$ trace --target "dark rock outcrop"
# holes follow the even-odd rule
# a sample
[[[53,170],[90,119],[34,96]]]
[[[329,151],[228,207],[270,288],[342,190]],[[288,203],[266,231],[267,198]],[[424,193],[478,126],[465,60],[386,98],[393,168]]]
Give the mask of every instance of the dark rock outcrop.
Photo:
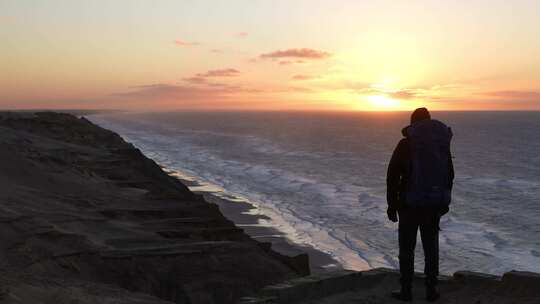
[[[241,296],[252,293],[266,285],[306,273],[305,263],[278,254],[254,241],[221,214],[218,207],[192,192],[176,179],[163,172],[159,166],[113,132],[101,128],[84,119],[67,114],[41,113],[0,113],[0,255],[1,285],[7,289],[3,297],[12,303],[33,303],[36,298],[59,299],[54,303],[65,303],[74,298],[81,303],[159,303],[163,300],[179,303],[232,303]]]

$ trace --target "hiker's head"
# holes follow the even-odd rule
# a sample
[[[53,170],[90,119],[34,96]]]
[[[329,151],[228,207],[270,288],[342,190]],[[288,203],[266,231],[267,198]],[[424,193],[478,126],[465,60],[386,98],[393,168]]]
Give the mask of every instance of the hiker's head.
[[[413,124],[422,120],[428,119],[432,119],[431,118],[430,114],[427,108],[423,107],[422,108],[418,108],[415,110],[413,112],[411,116],[411,124]]]

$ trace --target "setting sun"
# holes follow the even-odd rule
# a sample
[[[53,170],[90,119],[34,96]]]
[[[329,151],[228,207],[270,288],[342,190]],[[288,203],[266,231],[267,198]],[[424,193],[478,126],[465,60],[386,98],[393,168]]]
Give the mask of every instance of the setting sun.
[[[382,95],[373,95],[367,97],[368,100],[373,107],[378,110],[393,110],[401,104],[398,100],[390,98],[386,96]]]

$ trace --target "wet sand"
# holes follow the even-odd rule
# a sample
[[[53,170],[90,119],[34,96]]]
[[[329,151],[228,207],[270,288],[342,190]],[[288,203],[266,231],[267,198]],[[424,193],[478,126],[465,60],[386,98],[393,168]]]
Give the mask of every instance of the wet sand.
[[[330,254],[325,253],[307,245],[297,244],[291,241],[287,238],[286,234],[273,227],[269,224],[262,223],[261,219],[265,221],[271,221],[271,219],[263,215],[255,214],[250,213],[256,208],[247,202],[225,200],[210,193],[203,193],[205,199],[218,205],[224,216],[234,222],[236,226],[242,229],[252,238],[259,242],[268,242],[272,244],[272,249],[282,254],[289,256],[294,256],[303,253],[307,253],[309,257],[310,267],[312,273],[318,273],[338,270],[343,268]]]
[[[296,243],[288,238],[285,232],[281,231],[273,224],[273,220],[258,211],[257,207],[242,198],[232,197],[224,197],[220,195],[221,189],[199,183],[195,178],[189,177],[181,172],[176,171],[163,167],[164,171],[188,187],[192,192],[203,195],[206,201],[216,204],[225,217],[230,220],[252,238],[261,243],[271,243],[273,250],[287,256],[295,256],[304,253],[308,255],[311,272],[313,274],[330,272],[342,270],[342,265],[329,254],[321,251],[309,245],[300,244]]]

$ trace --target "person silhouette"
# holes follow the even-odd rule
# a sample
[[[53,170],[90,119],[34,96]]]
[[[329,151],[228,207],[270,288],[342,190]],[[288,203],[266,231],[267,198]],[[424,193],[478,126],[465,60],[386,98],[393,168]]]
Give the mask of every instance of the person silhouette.
[[[436,287],[439,270],[439,227],[440,217],[448,212],[451,199],[451,193],[454,177],[454,171],[450,147],[452,135],[452,130],[440,121],[431,119],[429,111],[425,108],[418,108],[412,113],[409,126],[403,128],[402,133],[404,137],[399,142],[393,153],[388,166],[387,179],[387,215],[390,221],[397,222],[399,217],[398,233],[399,247],[399,264],[401,289],[391,292],[394,298],[404,301],[412,301],[412,281],[414,273],[414,256],[418,229],[420,231],[425,260],[425,272],[426,300],[432,302],[441,297]]]

